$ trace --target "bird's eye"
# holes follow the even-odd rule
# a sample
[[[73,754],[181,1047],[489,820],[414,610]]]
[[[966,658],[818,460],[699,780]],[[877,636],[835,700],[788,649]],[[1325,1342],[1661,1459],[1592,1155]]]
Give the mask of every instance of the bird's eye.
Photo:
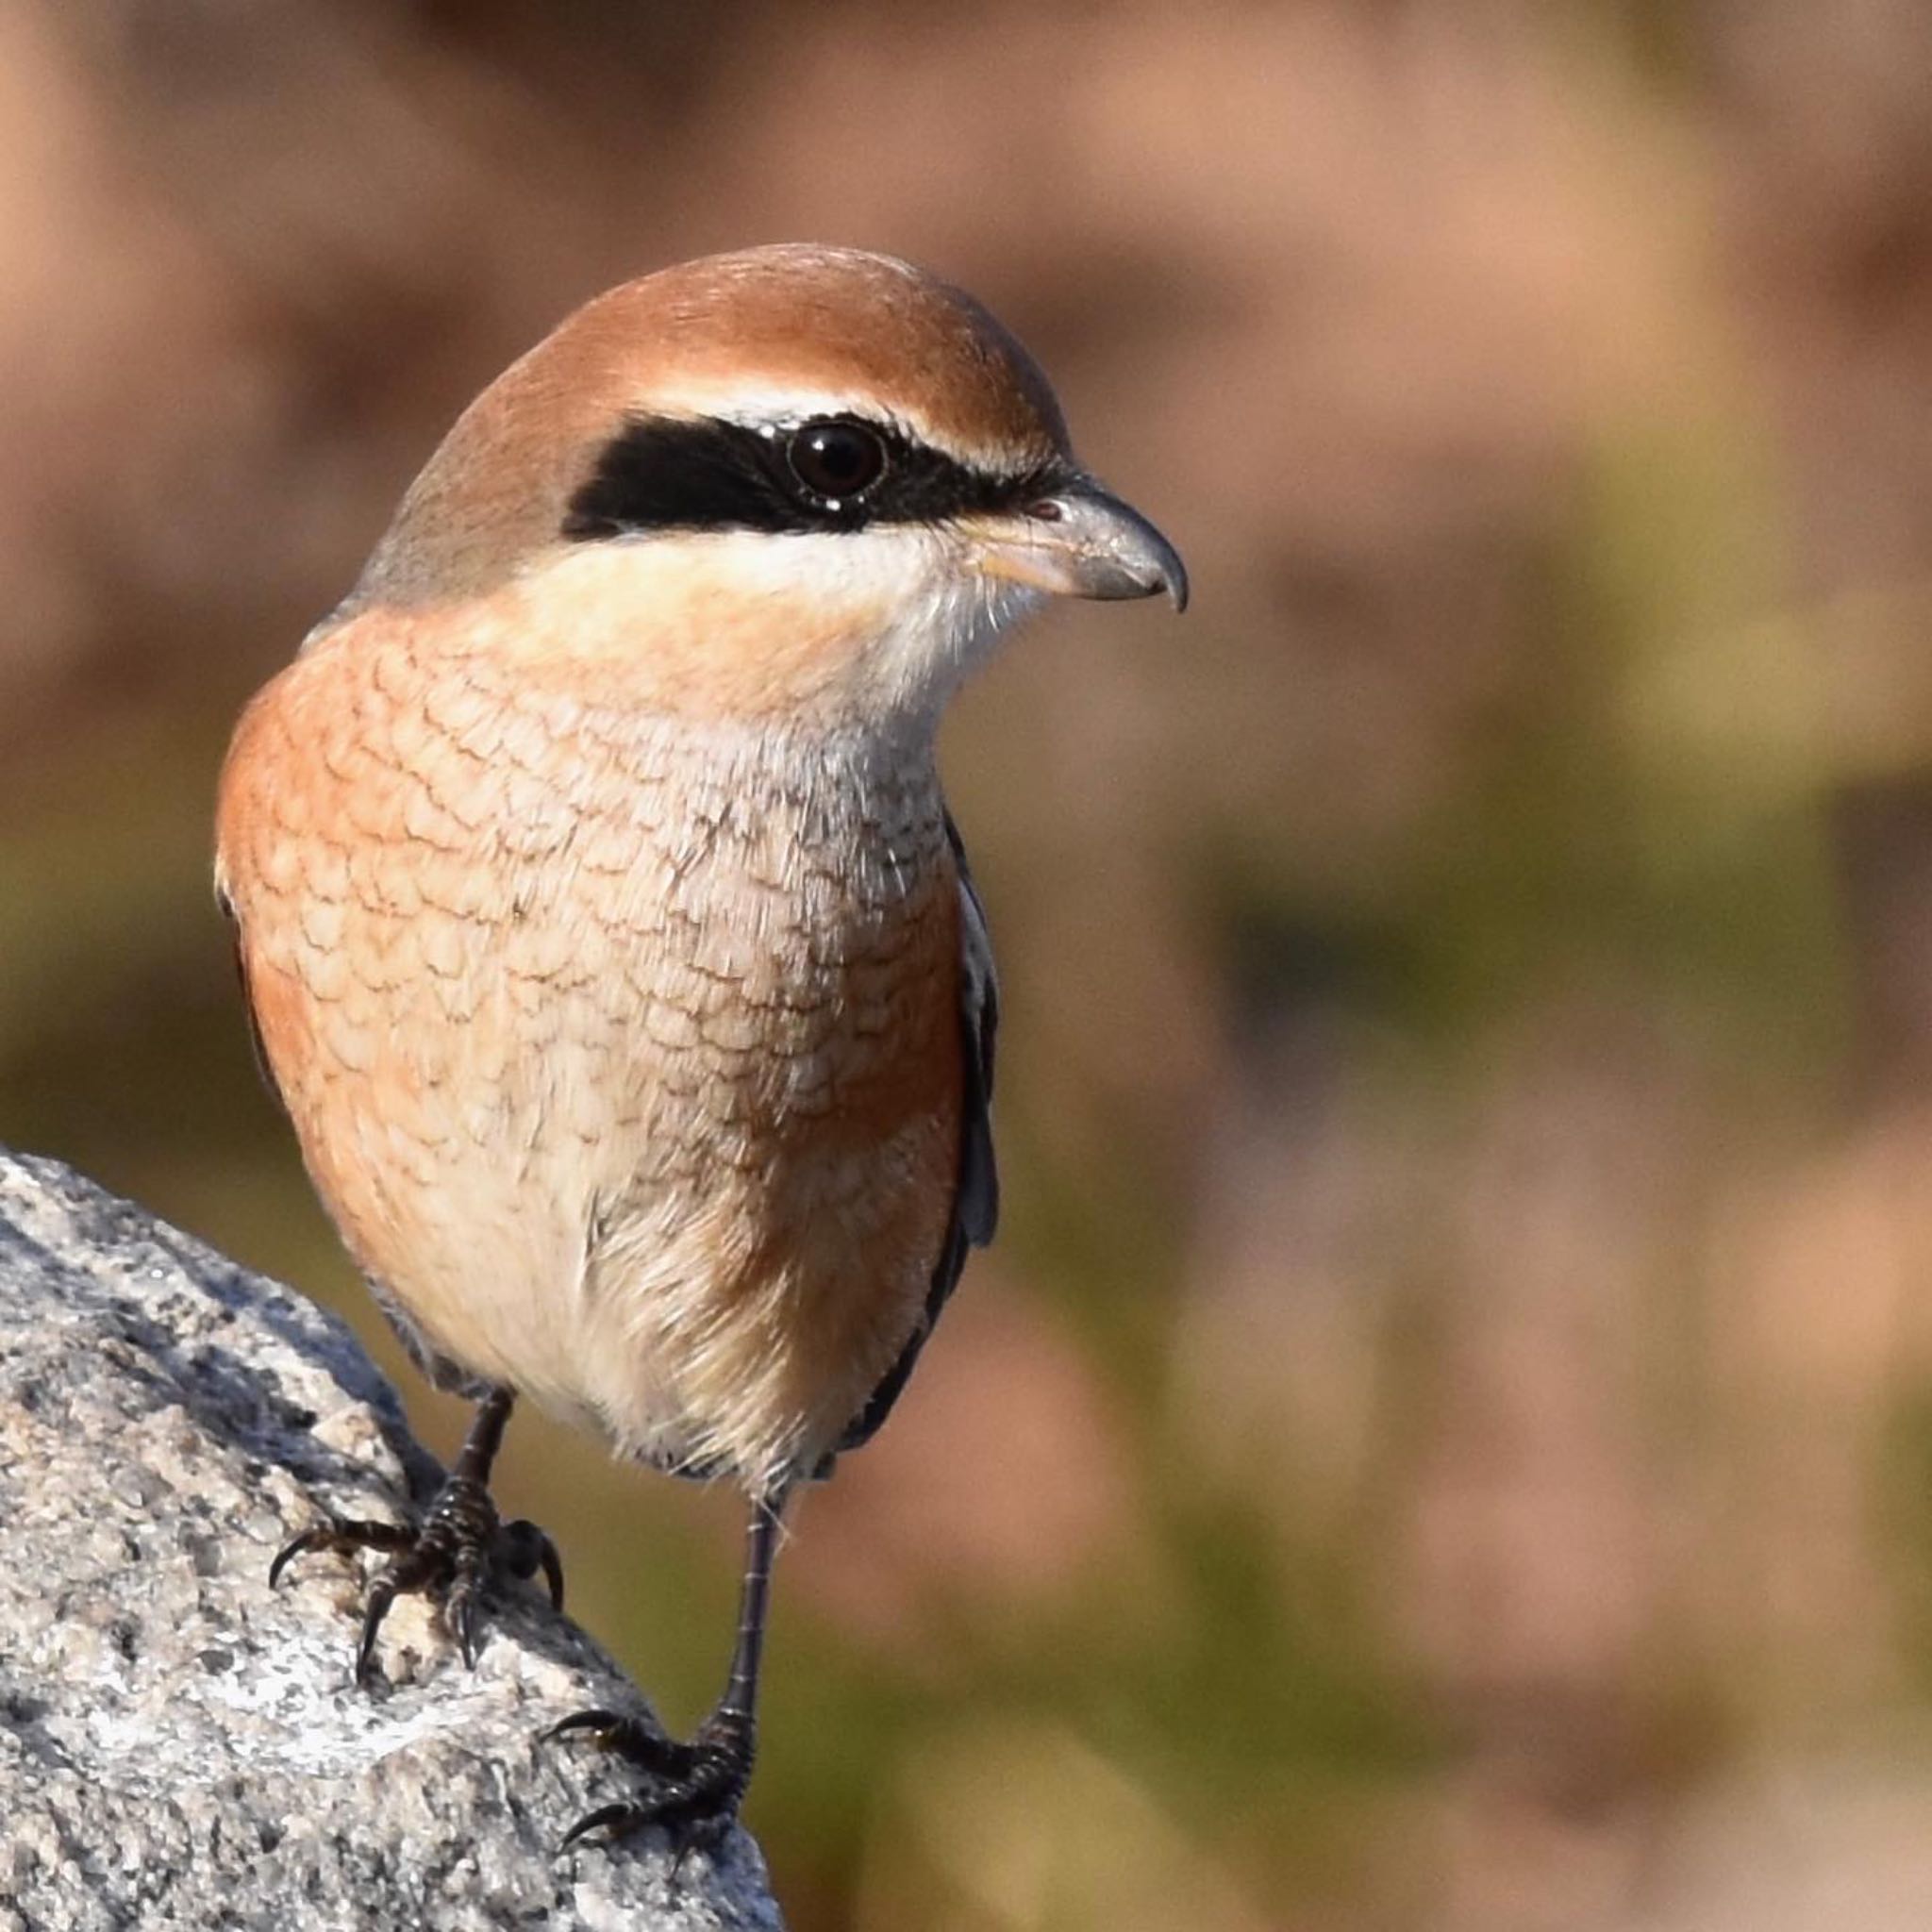
[[[787,445],[787,457],[795,478],[815,496],[836,502],[858,496],[876,482],[886,470],[887,457],[884,442],[876,433],[861,425],[841,421],[821,421],[807,424],[792,434]]]

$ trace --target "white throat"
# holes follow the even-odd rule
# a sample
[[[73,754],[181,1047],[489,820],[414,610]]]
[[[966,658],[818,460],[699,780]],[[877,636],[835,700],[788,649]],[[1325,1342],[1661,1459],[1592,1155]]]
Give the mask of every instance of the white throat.
[[[925,526],[879,525],[852,533],[669,533],[580,544],[542,555],[520,579],[521,618],[546,644],[623,668],[639,697],[675,713],[772,723],[791,717],[826,728],[844,722],[889,737],[933,736],[945,704],[1003,634],[1041,601],[1039,592],[977,573],[958,539]]]

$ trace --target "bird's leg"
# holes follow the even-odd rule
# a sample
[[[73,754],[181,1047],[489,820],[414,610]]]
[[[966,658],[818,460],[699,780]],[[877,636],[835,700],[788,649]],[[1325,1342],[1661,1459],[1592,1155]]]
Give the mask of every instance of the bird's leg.
[[[376,1549],[391,1557],[368,1588],[356,1659],[357,1681],[370,1682],[376,1634],[397,1595],[421,1591],[439,1599],[467,1663],[475,1665],[479,1598],[493,1571],[526,1579],[542,1571],[555,1607],[562,1607],[562,1574],[555,1545],[544,1532],[526,1520],[501,1523],[487,1484],[515,1399],[508,1389],[493,1389],[484,1397],[453,1466],[419,1528],[371,1521],[336,1519],[301,1533],[282,1548],[271,1567],[270,1587],[274,1588],[287,1565],[297,1557],[314,1551]]]
[[[737,1634],[724,1694],[688,1743],[663,1739],[634,1719],[603,1709],[584,1710],[559,1723],[546,1736],[585,1731],[650,1775],[654,1788],[638,1798],[603,1807],[579,1820],[566,1836],[564,1845],[600,1830],[618,1836],[649,1824],[662,1825],[686,1843],[719,1836],[734,1819],[750,1779],[756,1750],[756,1706],[774,1559],[787,1493],[782,1489],[754,1501],[748,1527]]]

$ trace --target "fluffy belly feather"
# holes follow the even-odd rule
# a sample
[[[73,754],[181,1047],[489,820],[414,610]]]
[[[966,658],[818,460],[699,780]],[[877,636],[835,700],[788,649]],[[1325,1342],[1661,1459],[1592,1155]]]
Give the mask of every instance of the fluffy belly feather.
[[[356,1257],[441,1356],[602,1429],[632,1455],[716,1464],[757,1485],[829,1447],[913,1331],[943,1237],[958,1159],[958,893],[929,758],[882,761],[872,745],[801,750],[491,684],[481,666],[422,677],[406,653],[382,660],[300,659],[250,713],[225,776],[220,851],[264,1047],[319,1189]]]

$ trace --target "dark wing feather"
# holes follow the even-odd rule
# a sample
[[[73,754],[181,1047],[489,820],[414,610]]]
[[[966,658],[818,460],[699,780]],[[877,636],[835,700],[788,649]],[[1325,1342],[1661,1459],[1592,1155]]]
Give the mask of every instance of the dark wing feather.
[[[227,892],[218,886],[215,896],[218,908],[229,925],[234,961],[242,994],[244,1013],[253,1055],[258,1074],[270,1094],[286,1113],[286,1102],[271,1067],[255,1008],[240,922]]]
[[[984,908],[973,881],[958,828],[947,812],[944,824],[959,878],[961,947],[959,1005],[964,1076],[958,1176],[949,1221],[918,1328],[837,1445],[840,1452],[862,1446],[883,1424],[906,1384],[924,1344],[959,1279],[970,1249],[991,1241],[998,1217],[998,1181],[990,1116],[999,1010],[997,979]]]

